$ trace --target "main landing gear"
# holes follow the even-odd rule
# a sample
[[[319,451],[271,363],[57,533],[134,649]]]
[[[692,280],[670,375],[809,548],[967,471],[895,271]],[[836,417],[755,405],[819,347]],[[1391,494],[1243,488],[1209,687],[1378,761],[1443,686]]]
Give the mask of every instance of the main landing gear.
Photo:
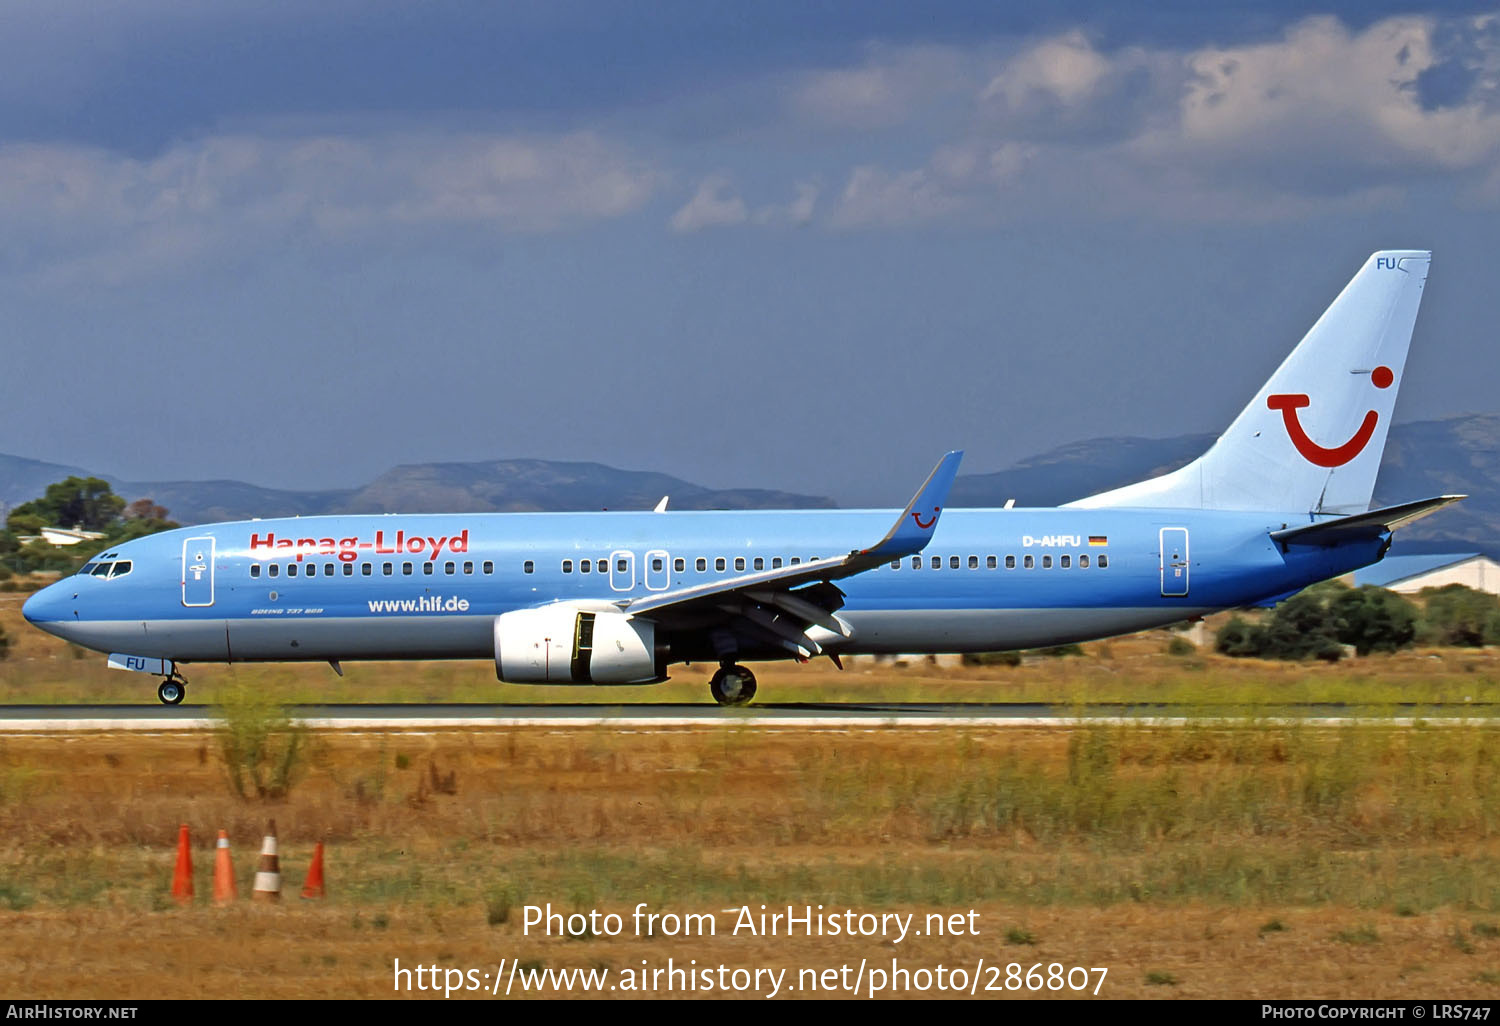
[[[723,664],[713,675],[710,682],[711,694],[720,705],[745,705],[752,700],[756,692],[756,679],[749,669],[736,664]]]
[[[157,693],[159,699],[163,704],[175,706],[181,703],[185,697],[186,680],[178,676],[174,671],[173,676],[167,678],[159,685]]]

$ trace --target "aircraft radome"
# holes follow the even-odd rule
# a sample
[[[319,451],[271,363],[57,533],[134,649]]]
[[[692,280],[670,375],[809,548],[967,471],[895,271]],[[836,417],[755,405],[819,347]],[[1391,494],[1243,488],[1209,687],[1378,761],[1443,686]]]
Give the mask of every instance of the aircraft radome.
[[[25,602],[25,619],[52,635],[109,654],[109,665],[160,675],[159,699],[175,705],[185,694],[180,665],[200,662],[329,661],[409,659],[493,659],[499,680],[515,683],[617,685],[662,682],[673,663],[713,662],[712,695],[723,704],[745,703],[757,689],[745,662],[865,653],[953,653],[1051,646],[1134,631],[1274,599],[1382,559],[1394,529],[1462,497],[1442,496],[1368,510],[1430,261],[1426,251],[1381,251],[1372,256],[1207,453],[1177,471],[1055,508],[944,509],[962,454],[945,454],[903,510],[691,511],[301,517],[186,527],[121,544]]]

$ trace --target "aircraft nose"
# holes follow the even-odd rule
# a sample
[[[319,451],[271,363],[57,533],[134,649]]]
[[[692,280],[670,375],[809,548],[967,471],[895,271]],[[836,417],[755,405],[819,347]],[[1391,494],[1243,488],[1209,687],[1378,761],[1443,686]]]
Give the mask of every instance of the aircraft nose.
[[[72,581],[65,579],[48,586],[30,596],[23,605],[22,614],[26,621],[45,630],[48,624],[74,618],[73,601],[76,596]]]

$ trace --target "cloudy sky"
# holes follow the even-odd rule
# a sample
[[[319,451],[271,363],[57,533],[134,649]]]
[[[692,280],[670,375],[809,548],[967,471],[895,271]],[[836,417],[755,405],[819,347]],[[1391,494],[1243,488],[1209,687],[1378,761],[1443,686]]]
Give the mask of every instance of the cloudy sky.
[[[1224,427],[1373,249],[1432,247],[1435,261],[1397,414],[1403,421],[1499,410],[1500,240],[1500,8],[1472,4],[1109,2],[913,2],[516,0],[505,4],[339,0],[201,4],[184,0],[0,0],[0,450],[139,479],[231,477],[279,487],[354,486],[397,463],[521,457],[585,460],[674,473],[707,485],[777,487],[897,505],[943,449],[965,447],[967,471],[993,470],[1060,443],[1103,435],[1169,436]]]

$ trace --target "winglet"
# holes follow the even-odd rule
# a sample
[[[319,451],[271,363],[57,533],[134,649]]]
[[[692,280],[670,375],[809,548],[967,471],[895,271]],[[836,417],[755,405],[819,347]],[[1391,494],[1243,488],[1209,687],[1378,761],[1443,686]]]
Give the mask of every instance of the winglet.
[[[857,555],[878,561],[897,558],[921,551],[931,539],[957,472],[963,452],[957,449],[944,455],[884,538],[873,547],[859,551]]]

